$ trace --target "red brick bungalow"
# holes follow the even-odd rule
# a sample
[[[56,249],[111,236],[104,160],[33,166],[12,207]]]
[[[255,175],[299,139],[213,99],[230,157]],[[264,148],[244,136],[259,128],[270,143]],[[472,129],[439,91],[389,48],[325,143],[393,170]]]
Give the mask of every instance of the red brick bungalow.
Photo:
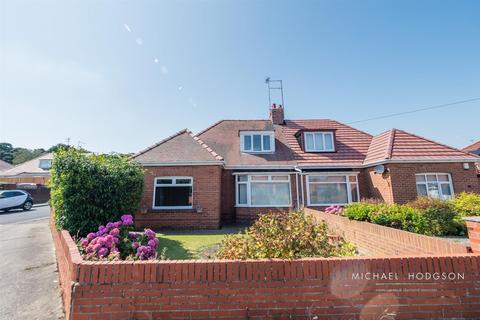
[[[405,203],[421,195],[448,198],[459,192],[480,192],[480,182],[476,175],[475,164],[480,161],[480,157],[459,150],[397,129],[392,129],[379,135],[374,136],[333,120],[284,120],[284,107],[271,107],[269,120],[222,120],[195,135],[186,129],[136,154],[132,158],[146,168],[144,194],[140,210],[136,217],[137,227],[168,228],[218,228],[224,222],[250,223],[260,214],[269,211],[287,211],[310,207],[321,208],[333,204],[344,205],[365,198],[376,198],[389,202]]]

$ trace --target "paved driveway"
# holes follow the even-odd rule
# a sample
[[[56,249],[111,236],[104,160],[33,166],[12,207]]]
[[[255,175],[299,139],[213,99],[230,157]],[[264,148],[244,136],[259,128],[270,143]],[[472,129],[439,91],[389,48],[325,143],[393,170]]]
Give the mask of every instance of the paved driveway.
[[[1,287],[0,304],[0,319],[40,319],[51,320],[63,318],[60,292],[58,286],[58,279],[52,239],[48,225],[50,208],[46,206],[32,208],[30,212],[14,211],[5,214],[0,212],[0,283]]]

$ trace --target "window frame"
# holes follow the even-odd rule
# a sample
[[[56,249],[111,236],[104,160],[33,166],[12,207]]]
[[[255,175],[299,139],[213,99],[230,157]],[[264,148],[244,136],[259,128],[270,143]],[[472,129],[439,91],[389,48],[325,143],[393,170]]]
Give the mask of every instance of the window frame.
[[[179,209],[193,209],[193,195],[194,191],[193,186],[193,177],[189,176],[162,176],[158,177],[154,177],[153,195],[152,204],[152,209],[162,209],[162,210],[166,209],[170,209],[174,210]],[[190,186],[192,191],[192,205],[190,206],[155,206],[156,192],[156,188],[159,187],[184,187],[186,186]],[[172,184],[157,184],[157,180],[162,180],[165,179],[170,179],[172,180]],[[190,179],[190,183],[188,184],[177,184],[176,181],[178,179]]]
[[[333,131],[307,131],[303,133],[304,143],[304,148],[306,152],[316,152],[320,153],[329,152],[334,152],[336,151],[335,146],[335,135]],[[317,134],[321,134],[322,136],[322,140],[324,148],[323,150],[316,149],[315,142],[315,135]],[[307,135],[312,135],[313,139],[314,148],[312,149],[308,148],[307,143]],[[326,140],[325,137],[327,134],[331,136],[331,141],[332,147],[331,149],[327,149],[325,148],[326,144]]]
[[[425,185],[427,193],[426,197],[433,197],[429,195],[428,194],[428,183],[434,183],[428,181],[427,178],[428,175],[435,175],[436,181],[440,196],[439,199],[449,199],[453,198],[455,194],[452,177],[450,173],[442,172],[429,172],[427,173],[416,173],[415,176],[415,185],[417,197],[418,197],[422,196],[418,194],[418,191],[417,187],[420,183],[421,184]],[[451,195],[444,196],[442,191],[441,184],[448,184],[451,192]],[[439,181],[438,176],[440,175],[447,175],[448,177],[448,183]],[[424,176],[425,180],[424,182],[418,182],[417,180],[417,176]],[[434,197],[432,198],[436,198],[438,197]]]
[[[357,199],[360,200],[360,189],[359,184],[358,173],[319,173],[317,174],[312,174],[306,175],[307,206],[320,207],[335,205],[339,205],[343,206],[354,202],[352,199],[352,191],[351,185],[356,184],[357,195]],[[341,176],[345,177],[345,183],[347,187],[347,203],[332,203],[320,204],[312,203],[310,197],[310,184],[338,184],[343,182],[311,182],[310,179],[312,177],[317,177],[320,176]],[[356,182],[350,182],[350,177],[353,176],[356,178]]]
[[[274,153],[275,151],[275,132],[273,131],[240,131],[240,151],[244,153],[265,154]],[[261,139],[261,150],[259,151],[254,151],[253,148],[253,136],[255,135],[260,135]],[[250,150],[246,150],[244,140],[245,136],[251,136],[251,148]],[[265,150],[264,147],[264,136],[269,136],[270,140],[270,150]]]
[[[235,174],[235,207],[240,207],[253,208],[257,207],[261,208],[264,207],[285,208],[292,207],[292,198],[291,179],[290,174],[280,173],[260,173],[256,174]],[[251,204],[251,184],[254,183],[288,183],[289,197],[289,204],[283,205],[255,205]],[[247,195],[247,204],[239,204],[239,184],[243,184],[247,185],[246,189]],[[268,176],[267,180],[252,181],[252,176]],[[272,180],[272,176],[284,176],[289,179],[283,180]],[[246,176],[248,180],[244,181],[239,181],[239,176]]]

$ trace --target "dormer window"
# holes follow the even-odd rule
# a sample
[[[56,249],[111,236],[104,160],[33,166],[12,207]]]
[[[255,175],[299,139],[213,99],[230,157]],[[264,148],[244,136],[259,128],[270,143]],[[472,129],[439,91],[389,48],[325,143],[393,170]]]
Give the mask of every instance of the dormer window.
[[[304,132],[305,144],[305,152],[335,152],[334,143],[334,136],[332,132]]]
[[[240,133],[240,148],[242,152],[251,153],[271,153],[275,151],[275,136],[273,131],[246,131]]]

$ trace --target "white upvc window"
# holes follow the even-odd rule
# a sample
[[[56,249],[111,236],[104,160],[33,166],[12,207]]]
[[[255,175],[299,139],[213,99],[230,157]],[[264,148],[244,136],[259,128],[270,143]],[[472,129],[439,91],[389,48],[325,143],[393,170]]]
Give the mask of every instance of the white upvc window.
[[[304,132],[305,148],[305,152],[335,152],[334,141],[334,137],[333,132]]]
[[[418,196],[425,196],[439,198],[447,199],[453,197],[454,193],[452,181],[450,173],[423,173],[421,174],[416,174],[416,184],[417,192]]]
[[[286,174],[273,174],[269,175],[263,174],[245,175],[241,174],[236,176],[236,207],[291,207],[291,199],[290,176]]]
[[[343,174],[329,173],[327,174],[312,174],[307,176],[307,202],[308,206],[318,206],[341,205],[345,205],[352,202],[358,202],[360,197],[359,192],[357,174]]]
[[[275,151],[275,135],[273,131],[241,131],[240,134],[240,148],[242,152],[251,153],[271,153]]]
[[[191,209],[193,206],[193,177],[173,176],[175,177],[156,177],[154,181],[153,202],[153,209]]]

